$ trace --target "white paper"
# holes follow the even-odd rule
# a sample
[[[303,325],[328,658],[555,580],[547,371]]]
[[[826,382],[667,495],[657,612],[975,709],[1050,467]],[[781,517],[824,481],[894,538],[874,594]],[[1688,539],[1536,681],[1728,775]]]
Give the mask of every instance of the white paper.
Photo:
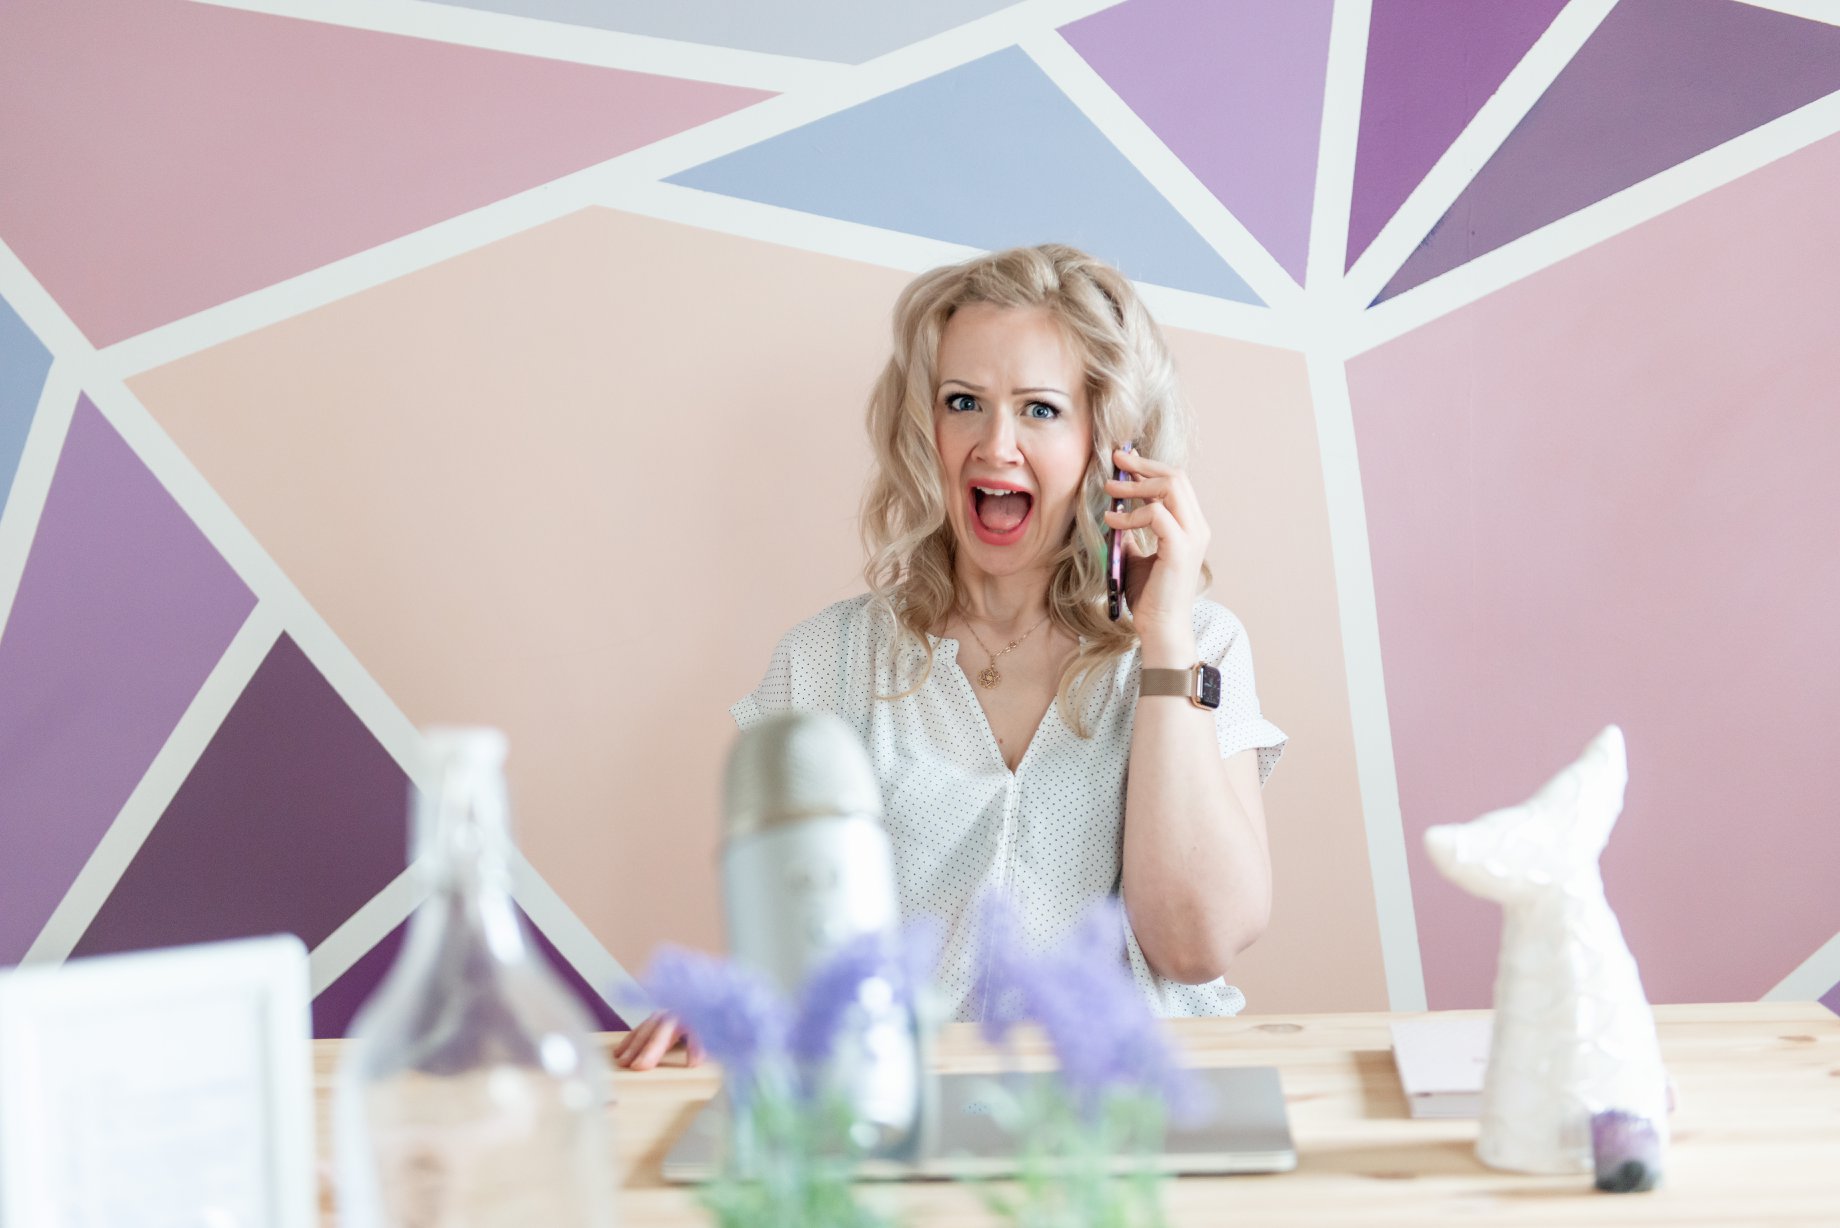
[[[1403,1019],[1390,1023],[1396,1065],[1412,1116],[1444,1118],[1479,1117],[1490,1046],[1492,1018],[1474,1017]]]
[[[308,1100],[306,1043],[304,950],[296,942],[251,953],[260,941],[76,962],[64,968],[30,969],[0,981],[0,1066],[5,1080],[0,1115],[0,1228],[285,1228],[310,1222],[311,1122],[296,1120]],[[304,983],[277,1003],[276,972]]]

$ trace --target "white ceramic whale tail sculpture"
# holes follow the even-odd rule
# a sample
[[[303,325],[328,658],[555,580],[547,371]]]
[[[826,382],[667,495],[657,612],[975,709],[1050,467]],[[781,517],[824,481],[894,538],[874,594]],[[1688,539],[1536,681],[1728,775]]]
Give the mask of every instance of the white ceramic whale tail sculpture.
[[[1478,1155],[1490,1167],[1536,1173],[1586,1172],[1592,1168],[1591,1117],[1597,1111],[1620,1108],[1647,1117],[1664,1147],[1667,1127],[1666,1084],[1653,1018],[1636,966],[1604,894],[1599,857],[1622,807],[1627,776],[1624,739],[1618,726],[1601,732],[1580,758],[1519,806],[1488,813],[1468,823],[1433,827],[1425,833],[1430,856],[1443,874],[1472,894],[1501,903],[1504,912],[1490,1059],[1486,1074]]]

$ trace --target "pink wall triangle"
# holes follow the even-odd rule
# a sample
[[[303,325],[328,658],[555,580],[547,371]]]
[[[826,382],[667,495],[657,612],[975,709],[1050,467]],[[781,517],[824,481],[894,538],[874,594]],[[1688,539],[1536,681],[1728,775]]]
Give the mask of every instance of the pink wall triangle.
[[[108,344],[583,168],[751,104],[762,92],[476,49],[177,0],[9,0],[0,12],[0,165],[6,168],[6,191],[0,194],[0,234],[96,344]]]

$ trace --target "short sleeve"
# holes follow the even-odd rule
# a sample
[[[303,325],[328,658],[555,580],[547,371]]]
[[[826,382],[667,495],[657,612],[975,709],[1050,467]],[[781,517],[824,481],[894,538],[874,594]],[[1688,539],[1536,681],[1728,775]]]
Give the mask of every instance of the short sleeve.
[[[869,598],[865,596],[835,604],[793,628],[779,642],[757,687],[728,708],[739,729],[745,730],[768,717],[796,709],[831,713],[845,719],[865,737],[872,688],[868,645]]]
[[[1221,672],[1221,704],[1215,714],[1216,736],[1222,758],[1250,749],[1256,750],[1260,784],[1262,788],[1281,758],[1288,736],[1263,716],[1257,691],[1249,636],[1238,618],[1225,607],[1206,599],[1196,602],[1195,619],[1196,640],[1201,659],[1215,665]]]
[[[729,707],[728,711],[739,729],[745,731],[768,717],[791,708],[792,651],[786,640],[782,639],[773,652],[765,674],[755,690],[743,696]]]

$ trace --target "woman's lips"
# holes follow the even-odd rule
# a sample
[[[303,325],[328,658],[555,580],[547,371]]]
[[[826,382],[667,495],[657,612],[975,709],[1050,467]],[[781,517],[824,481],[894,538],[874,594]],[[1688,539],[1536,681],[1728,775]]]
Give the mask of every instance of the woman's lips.
[[[996,546],[1006,546],[1018,542],[1025,532],[1033,513],[1034,499],[1026,492],[1006,485],[970,484],[967,489],[968,519],[974,535],[984,543]],[[978,490],[981,485],[987,489],[1005,491],[1027,502],[1023,513],[1014,525],[1006,529],[997,529],[985,523],[979,508],[983,500]]]

